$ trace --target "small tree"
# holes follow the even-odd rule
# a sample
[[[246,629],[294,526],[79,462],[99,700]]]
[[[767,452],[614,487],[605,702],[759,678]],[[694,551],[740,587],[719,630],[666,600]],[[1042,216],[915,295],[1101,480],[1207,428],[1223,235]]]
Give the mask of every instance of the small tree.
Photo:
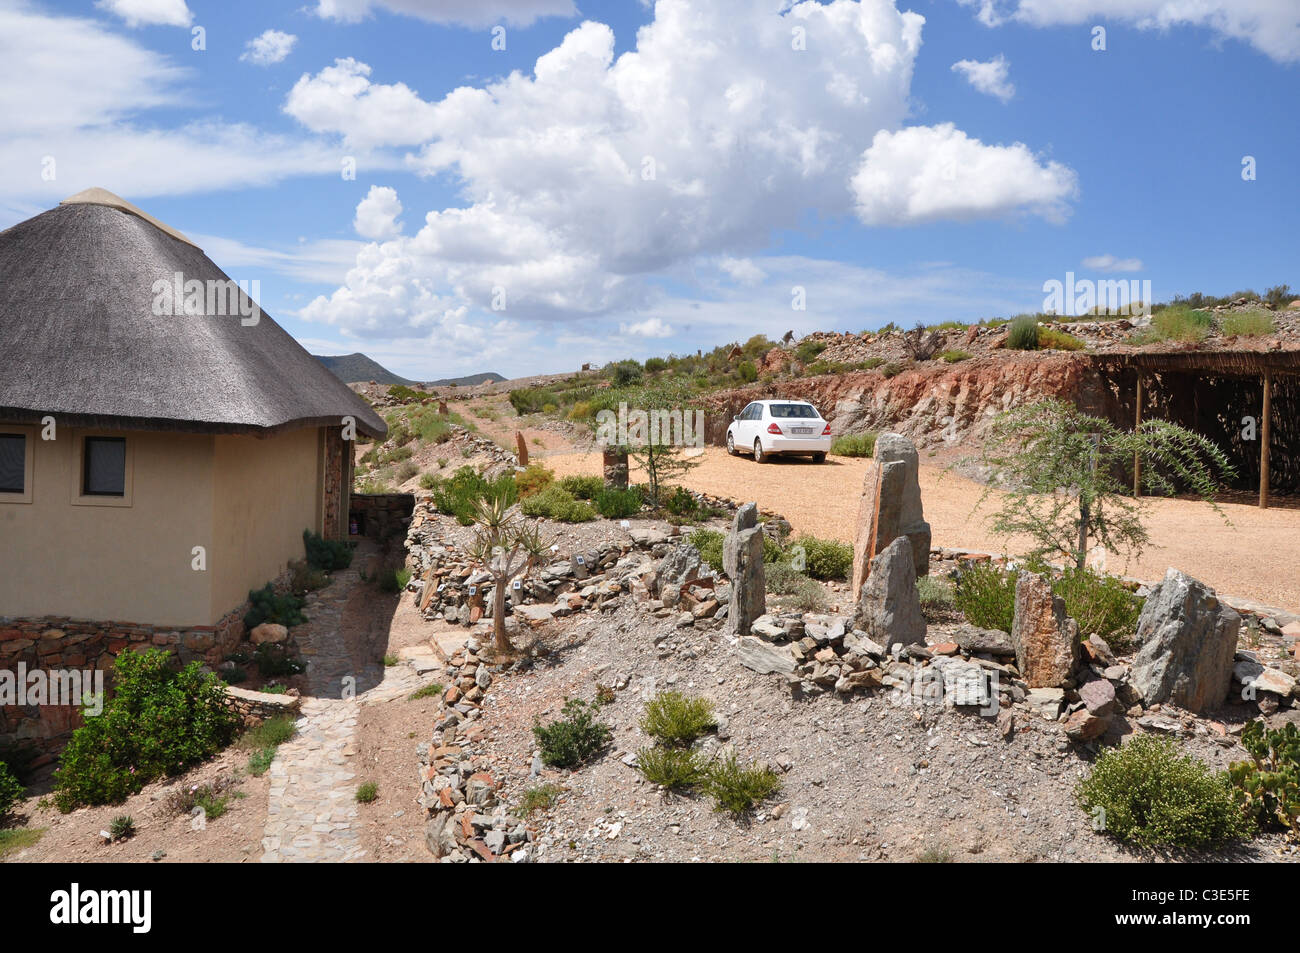
[[[1236,474],[1224,452],[1209,439],[1175,424],[1157,420],[1144,421],[1136,431],[1124,431],[1103,419],[1086,415],[1064,401],[1044,400],[1006,412],[997,418],[985,443],[984,460],[1008,489],[990,523],[996,533],[1029,535],[1037,542],[1029,557],[1063,556],[1082,569],[1091,539],[1112,550],[1136,557],[1151,542],[1143,521],[1147,510],[1141,500],[1133,499],[1121,479],[1136,458],[1142,461],[1143,486],[1154,495],[1169,495],[1179,490],[1196,494],[1223,515],[1213,501],[1220,482]],[[992,492],[990,488],[981,497],[977,507]]]
[[[667,427],[650,426],[647,433],[637,435],[629,434],[628,454],[645,473],[652,502],[657,506],[661,504],[661,489],[671,481],[697,466],[700,462],[683,456],[683,447],[675,443]],[[691,404],[693,393],[688,385],[679,380],[670,380],[629,391],[626,395],[626,405],[634,411],[643,411],[649,419],[665,411],[678,416],[671,418],[681,424],[678,436],[684,438],[686,431],[685,422],[692,411]],[[691,434],[702,442],[703,433]]]
[[[527,576],[547,551],[536,525],[530,524],[517,514],[504,494],[494,493],[476,502],[473,513],[475,532],[473,541],[467,549],[469,556],[491,574],[493,581],[493,626],[495,651],[502,655],[512,654],[514,649],[506,633],[505,612],[507,589],[517,575]]]

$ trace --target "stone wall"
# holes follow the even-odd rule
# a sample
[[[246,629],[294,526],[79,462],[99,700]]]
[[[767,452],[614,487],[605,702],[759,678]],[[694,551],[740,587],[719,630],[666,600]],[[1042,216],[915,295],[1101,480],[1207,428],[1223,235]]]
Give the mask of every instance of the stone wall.
[[[143,651],[154,646],[170,650],[184,663],[196,660],[214,667],[242,641],[244,635],[243,614],[248,610],[245,605],[223,617],[216,626],[197,626],[181,629],[121,622],[76,620],[59,617],[12,619],[0,618],[0,668],[17,672],[20,662],[30,671],[102,671],[111,669],[114,660],[123,650]],[[0,747],[11,745],[30,746],[44,752],[60,749],[82,720],[75,706],[35,705],[0,705]]]
[[[284,694],[260,692],[228,686],[225,699],[227,705],[239,714],[245,726],[255,726],[271,718],[286,715],[297,715],[300,708],[300,697]]]
[[[415,507],[415,498],[413,494],[395,493],[391,494],[352,494],[350,499],[349,528],[350,535],[380,539],[394,533],[404,533],[406,523],[411,517]]]

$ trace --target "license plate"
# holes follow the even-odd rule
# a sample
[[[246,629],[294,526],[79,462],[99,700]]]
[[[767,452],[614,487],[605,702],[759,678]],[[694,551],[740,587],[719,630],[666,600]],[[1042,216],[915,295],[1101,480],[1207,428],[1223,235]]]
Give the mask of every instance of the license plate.
[[[792,433],[797,434],[813,434],[813,428],[803,427],[792,427]]]

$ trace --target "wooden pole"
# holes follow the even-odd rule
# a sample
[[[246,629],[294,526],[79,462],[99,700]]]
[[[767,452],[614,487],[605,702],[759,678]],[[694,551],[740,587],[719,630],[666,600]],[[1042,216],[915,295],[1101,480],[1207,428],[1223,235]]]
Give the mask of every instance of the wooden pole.
[[[1139,369],[1137,376],[1135,414],[1135,435],[1140,428],[1142,421],[1143,383]],[[1134,450],[1134,467],[1133,496],[1136,498],[1140,497],[1141,467],[1140,451]]]
[[[1271,390],[1271,371],[1265,370],[1263,381],[1263,393],[1262,416],[1260,431],[1261,448],[1260,453],[1259,507],[1264,509],[1268,508],[1270,483]]]

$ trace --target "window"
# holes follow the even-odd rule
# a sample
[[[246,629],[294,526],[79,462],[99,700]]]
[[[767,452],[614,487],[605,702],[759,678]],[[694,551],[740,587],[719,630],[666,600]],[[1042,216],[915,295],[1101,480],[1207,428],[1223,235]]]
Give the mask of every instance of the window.
[[[770,414],[773,418],[784,419],[790,418],[809,419],[814,419],[818,417],[817,411],[811,405],[791,403],[787,404],[770,404]]]
[[[84,446],[82,494],[86,496],[104,496],[121,497],[125,495],[126,475],[126,438],[110,437],[86,437]]]
[[[26,434],[0,433],[0,493],[9,493],[22,494],[26,492]]]

